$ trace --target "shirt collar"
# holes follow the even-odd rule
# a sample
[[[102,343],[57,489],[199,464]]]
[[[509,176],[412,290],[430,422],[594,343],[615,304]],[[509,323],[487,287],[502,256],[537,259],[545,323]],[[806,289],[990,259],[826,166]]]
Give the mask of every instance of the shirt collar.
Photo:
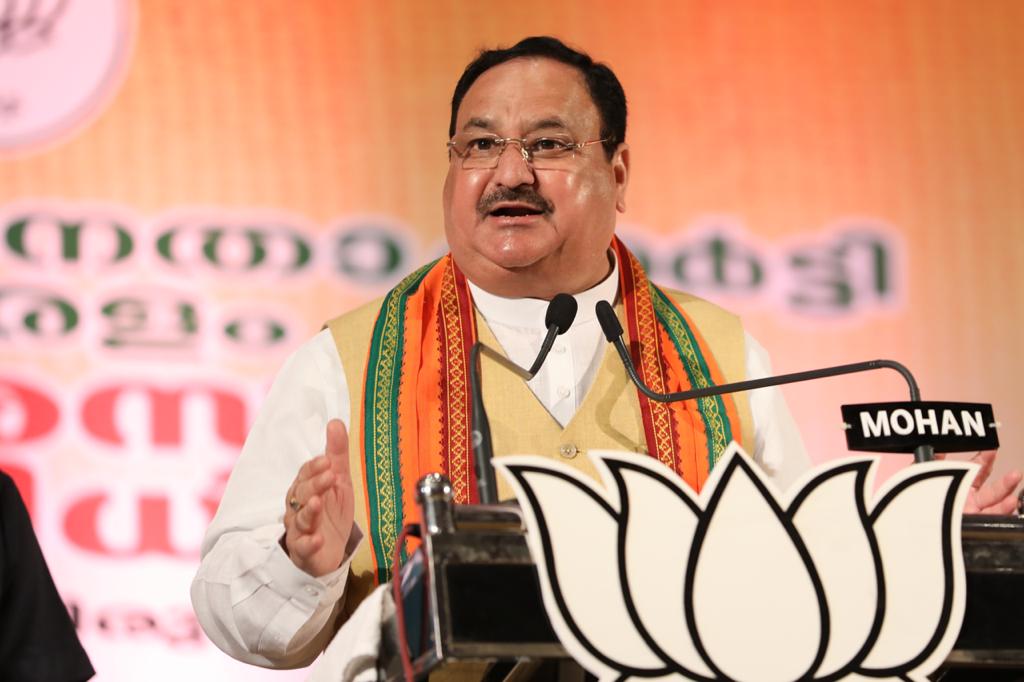
[[[469,285],[475,306],[488,323],[497,323],[507,326],[543,330],[545,317],[549,302],[541,299],[529,298],[507,298],[498,296],[485,291],[470,281]],[[574,295],[578,305],[578,312],[573,324],[589,322],[596,319],[595,306],[602,299],[614,304],[618,291],[619,276],[617,259],[613,257],[613,269],[606,278],[589,289]]]

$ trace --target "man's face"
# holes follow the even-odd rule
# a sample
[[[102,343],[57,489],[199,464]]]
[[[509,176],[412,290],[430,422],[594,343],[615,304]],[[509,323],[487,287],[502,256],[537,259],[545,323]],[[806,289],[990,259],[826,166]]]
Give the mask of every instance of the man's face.
[[[508,144],[494,169],[462,169],[462,159],[453,153],[444,187],[445,234],[456,262],[470,280],[490,292],[501,296],[549,298],[558,292],[577,293],[601,281],[611,271],[607,251],[614,231],[616,212],[624,210],[624,196],[628,178],[628,150],[621,144],[610,162],[600,144],[587,145],[557,170],[537,170],[524,160],[517,144]],[[467,92],[457,112],[456,134],[468,131],[517,138],[539,135],[566,136],[579,143],[600,138],[600,116],[578,69],[546,58],[519,58],[484,71]]]

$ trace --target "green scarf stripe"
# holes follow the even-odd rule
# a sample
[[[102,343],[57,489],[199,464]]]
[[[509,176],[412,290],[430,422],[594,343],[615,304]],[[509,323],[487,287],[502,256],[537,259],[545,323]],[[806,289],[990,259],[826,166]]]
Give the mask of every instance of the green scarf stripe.
[[[364,395],[365,420],[363,426],[363,448],[367,478],[367,494],[369,510],[369,535],[377,561],[377,578],[382,584],[390,578],[390,558],[403,524],[402,490],[398,430],[398,402],[404,342],[405,312],[408,299],[437,261],[434,261],[409,275],[386,295],[375,325],[370,346]]]
[[[650,284],[652,300],[656,315],[672,340],[687,372],[691,386],[696,389],[712,385],[711,373],[698,343],[685,319],[669,298],[656,285]],[[698,411],[704,423],[710,446],[708,456],[709,470],[713,468],[732,439],[732,430],[722,396],[711,396],[697,399]]]

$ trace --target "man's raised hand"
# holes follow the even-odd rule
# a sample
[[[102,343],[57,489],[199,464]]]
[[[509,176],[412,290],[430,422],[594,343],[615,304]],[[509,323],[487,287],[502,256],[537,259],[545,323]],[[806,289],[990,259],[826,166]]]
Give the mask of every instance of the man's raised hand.
[[[1012,514],[1017,509],[1017,500],[1014,491],[1023,478],[1020,471],[1012,471],[1006,474],[999,480],[986,485],[985,484],[991,473],[996,455],[996,451],[984,451],[977,454],[970,460],[979,464],[980,468],[968,496],[964,511],[969,514],[983,514],[1006,515]]]
[[[351,476],[349,469],[347,433],[343,423],[336,418],[328,423],[326,430],[326,447],[324,453],[306,462],[300,469],[286,495],[284,522],[286,531],[282,545],[295,565],[312,576],[319,577],[337,569],[345,558],[344,554],[353,526],[354,508]]]

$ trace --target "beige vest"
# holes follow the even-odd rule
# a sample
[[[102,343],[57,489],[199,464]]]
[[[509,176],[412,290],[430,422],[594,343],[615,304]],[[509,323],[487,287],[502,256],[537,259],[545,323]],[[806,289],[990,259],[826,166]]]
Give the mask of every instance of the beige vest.
[[[481,355],[481,372],[484,402],[492,432],[495,456],[514,454],[534,454],[564,462],[597,479],[597,474],[585,452],[589,449],[608,449],[647,453],[638,397],[614,349],[608,344],[593,384],[572,420],[564,429],[544,408],[521,379],[495,361]],[[339,351],[351,399],[349,440],[351,472],[354,482],[356,524],[367,529],[365,490],[359,482],[363,480],[363,466],[361,409],[365,387],[365,372],[372,332],[383,299],[379,299],[327,323]],[[746,366],[744,333],[738,317],[713,304],[685,293],[665,290],[675,303],[695,323],[728,382],[744,380]],[[369,542],[362,543],[354,558],[343,613],[349,615],[373,588],[373,572]],[[733,395],[741,421],[740,430],[743,443],[749,452],[754,442],[752,417],[746,395],[741,393]],[[478,314],[477,327],[480,340],[493,349],[501,348],[490,329]],[[403,472],[404,485],[412,485],[428,471]],[[511,497],[510,487],[498,476],[498,490],[500,499]],[[615,308],[621,320],[623,316],[621,304]]]

